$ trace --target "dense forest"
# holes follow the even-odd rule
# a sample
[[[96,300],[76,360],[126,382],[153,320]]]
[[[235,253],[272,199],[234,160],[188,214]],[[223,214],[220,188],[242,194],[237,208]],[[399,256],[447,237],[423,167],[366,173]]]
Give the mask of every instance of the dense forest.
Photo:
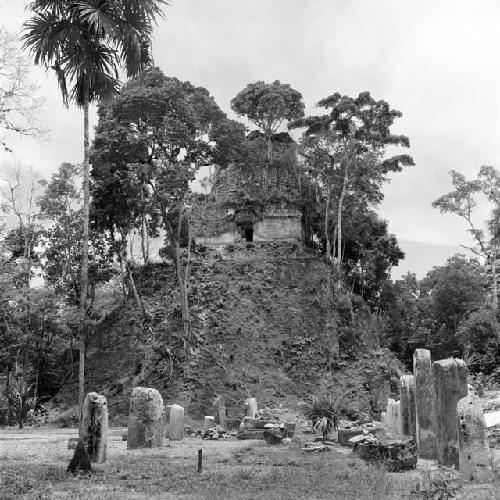
[[[436,358],[463,357],[477,382],[498,381],[500,356],[496,265],[499,237],[500,172],[484,166],[476,179],[470,181],[452,171],[453,190],[434,202],[436,208],[467,220],[476,245],[465,254],[452,256],[444,265],[433,268],[419,281],[413,273],[393,282],[390,271],[405,257],[395,235],[388,233],[388,224],[377,212],[386,182],[407,168],[418,168],[409,154],[410,139],[392,132],[393,123],[403,114],[365,91],[354,97],[335,92],[317,102],[318,115],[306,116],[301,92],[280,81],[250,83],[231,100],[231,108],[242,121],[230,120],[206,89],[167,75],[154,66],[131,78],[98,106],[99,121],[84,165],[62,164],[49,180],[41,177],[36,171],[17,167],[6,173],[1,185],[3,224],[1,230],[0,285],[0,423],[22,422],[30,411],[51,400],[69,380],[75,380],[80,369],[81,392],[86,349],[109,318],[133,307],[145,334],[137,343],[152,343],[165,359],[190,359],[202,342],[193,325],[192,304],[201,285],[190,266],[206,250],[196,244],[195,216],[214,200],[215,191],[241,206],[261,212],[270,207],[294,207],[302,212],[303,246],[325,264],[327,307],[332,315],[336,349],[328,370],[339,370],[374,345],[389,349],[410,368],[414,348],[428,347]],[[140,284],[156,264],[149,243],[161,239],[160,255],[176,276],[165,297],[173,308],[173,320],[179,332],[171,345],[156,333],[155,326],[163,320],[152,312]],[[473,225],[471,216],[480,195],[493,205],[485,231]],[[223,181],[231,177],[238,187],[229,192]],[[139,254],[132,252],[131,235],[139,241]],[[203,180],[199,172],[209,166],[210,178]]]

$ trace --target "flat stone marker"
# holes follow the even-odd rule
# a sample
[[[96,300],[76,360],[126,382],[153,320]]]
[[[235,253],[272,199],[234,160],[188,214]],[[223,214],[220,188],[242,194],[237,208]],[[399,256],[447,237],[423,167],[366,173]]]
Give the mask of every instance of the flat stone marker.
[[[400,401],[401,423],[401,430],[403,435],[412,436],[416,441],[416,426],[415,403],[415,390],[414,375],[402,375],[400,378]]]
[[[204,421],[203,433],[205,433],[212,428],[215,427],[215,417],[213,416],[205,416]]]
[[[457,420],[457,404],[459,400],[467,395],[467,369],[463,360],[451,358],[434,362],[432,366],[434,379],[436,411],[436,453],[439,464],[451,467],[459,468],[459,450]]]
[[[184,408],[178,405],[173,404],[171,408],[170,413],[169,436],[169,440],[182,440],[184,436]]]
[[[490,451],[487,439],[486,424],[480,398],[476,395],[469,395],[459,400],[457,404],[457,418],[459,441],[459,469],[468,481],[477,482],[490,482],[493,478],[493,474]]]
[[[434,382],[432,368],[430,351],[426,349],[416,349],[413,356],[413,370],[415,381],[416,430],[416,441],[419,456],[423,458],[436,458],[436,440],[435,433],[436,423]]]
[[[99,463],[105,462],[106,457],[108,426],[108,409],[106,397],[95,392],[91,392],[86,395],[83,405],[81,437],[85,445],[89,457],[91,461]]]
[[[160,394],[156,389],[140,387],[133,388],[130,400],[130,407],[128,423],[128,428],[127,449],[159,447],[163,446],[164,419],[164,413],[163,400]]]
[[[258,407],[257,406],[257,402],[256,398],[247,398],[245,401],[245,415],[247,416],[255,419],[257,414]]]

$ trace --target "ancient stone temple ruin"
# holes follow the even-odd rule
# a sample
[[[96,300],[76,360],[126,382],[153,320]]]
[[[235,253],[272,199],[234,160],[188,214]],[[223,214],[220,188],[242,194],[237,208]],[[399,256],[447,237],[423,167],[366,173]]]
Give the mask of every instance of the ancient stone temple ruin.
[[[241,243],[283,241],[287,242],[302,242],[302,216],[299,210],[291,208],[268,208],[259,213],[256,209],[241,208],[213,208],[211,215],[218,216],[223,224],[202,228],[201,224],[194,240],[196,244],[212,246]],[[204,222],[202,217],[200,222]]]

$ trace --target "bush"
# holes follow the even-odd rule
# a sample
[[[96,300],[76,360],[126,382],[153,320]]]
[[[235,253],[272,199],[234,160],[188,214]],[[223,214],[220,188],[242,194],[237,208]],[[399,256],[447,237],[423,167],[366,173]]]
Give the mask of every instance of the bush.
[[[343,396],[335,398],[336,397],[330,396],[312,396],[311,400],[306,403],[306,407],[304,411],[306,418],[312,421],[313,429],[322,433],[324,440],[330,432],[338,427],[338,423],[341,411],[343,410],[342,405]]]

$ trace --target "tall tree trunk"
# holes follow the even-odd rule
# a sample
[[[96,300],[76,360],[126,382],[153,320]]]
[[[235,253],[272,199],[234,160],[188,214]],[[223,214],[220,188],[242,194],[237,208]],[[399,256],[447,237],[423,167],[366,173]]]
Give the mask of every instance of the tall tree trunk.
[[[342,217],[343,203],[347,186],[348,178],[348,164],[346,164],[344,174],[341,194],[339,200],[337,214],[337,264],[340,266],[342,259]]]
[[[491,267],[493,283],[493,305],[496,313],[498,310],[498,288],[496,270],[496,257],[497,249],[495,248],[494,247],[493,254],[491,261]]]
[[[142,214],[141,221],[141,248],[143,260],[144,265],[147,265],[149,261],[149,241],[146,222],[145,216],[146,215]]]
[[[189,304],[186,282],[183,274],[180,247],[180,241],[182,214],[182,202],[179,208],[179,214],[177,231],[177,235],[168,221],[167,210],[166,206],[162,204],[161,208],[164,225],[168,238],[170,244],[170,248],[169,252],[175,263],[177,281],[178,281],[179,290],[181,305],[181,312],[184,335],[186,339],[191,339],[191,324]]]
[[[324,225],[326,244],[326,258],[328,262],[331,258],[331,242],[329,232],[329,216],[330,206],[331,188],[328,184],[327,192],[325,212],[325,227]]]
[[[83,224],[82,247],[81,289],[80,306],[80,339],[79,364],[79,396],[80,418],[80,437],[82,432],[81,426],[82,422],[83,406],[85,386],[84,384],[85,376],[85,359],[86,337],[86,328],[85,323],[88,280],[88,250],[89,228],[89,203],[90,199],[89,186],[89,92],[87,83],[84,93],[84,153],[83,172],[84,176],[83,183]]]

